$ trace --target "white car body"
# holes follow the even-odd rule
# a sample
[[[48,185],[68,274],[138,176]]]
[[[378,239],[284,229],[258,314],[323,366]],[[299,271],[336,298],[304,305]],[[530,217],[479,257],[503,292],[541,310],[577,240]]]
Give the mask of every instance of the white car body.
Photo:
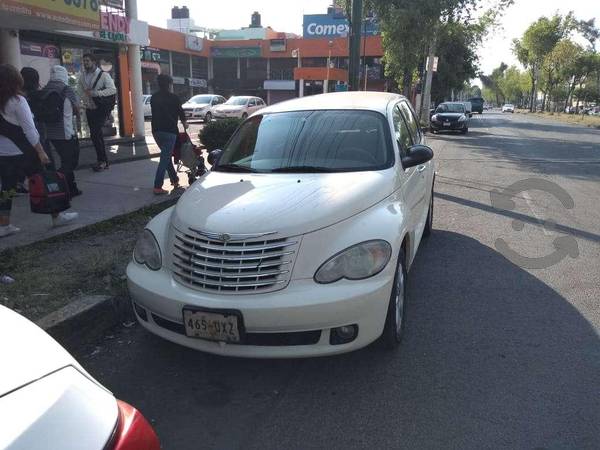
[[[399,141],[390,137],[388,144],[394,153],[394,163],[388,169],[356,172],[316,173],[230,173],[212,171],[189,188],[176,205],[157,216],[147,226],[161,249],[163,267],[154,271],[133,260],[127,270],[129,289],[139,321],[146,329],[168,340],[199,350],[223,355],[247,357],[306,357],[342,353],[365,347],[382,335],[399,262],[408,270],[416,254],[433,206],[434,161],[404,170],[401,163]],[[227,246],[228,239],[241,239],[245,246],[284,247],[289,259],[288,270],[276,278],[280,284],[250,292],[207,289],[185,283],[177,276],[179,239],[197,239]],[[338,110],[376,112],[393,137],[400,120],[400,104],[414,113],[405,98],[395,94],[351,92],[320,95],[279,103],[260,112],[263,117],[280,112]],[[316,283],[315,272],[333,256],[357,244],[376,240],[388,242],[391,248],[391,259],[379,273],[361,281],[344,279],[328,284]],[[194,338],[186,336],[183,313],[185,307],[240,311],[249,340],[242,345]],[[331,345],[331,329],[352,324],[358,325],[358,335],[351,343]],[[287,337],[294,333],[305,337],[314,332],[311,344],[265,344],[264,339]],[[415,128],[415,140],[425,141],[420,128]],[[399,261],[400,250],[406,253],[405,260]]]
[[[211,120],[214,115],[214,111],[217,106],[222,104],[226,101],[224,97],[218,95],[206,94],[201,94],[190,98],[187,102],[182,105],[187,120],[201,119],[206,121],[208,115],[208,120]]]
[[[515,109],[513,104],[504,104],[502,108],[502,111],[503,113],[506,112],[514,113]]]
[[[90,376],[69,353],[39,327],[10,309],[0,305],[0,359],[2,363],[0,376],[0,449],[13,450],[43,450],[50,449],[73,450],[110,450],[128,448],[136,448],[142,450],[159,450],[160,444],[151,426],[136,409],[117,399],[105,388]]]
[[[113,395],[92,378],[65,350],[42,330],[18,314],[0,305],[0,360],[2,364],[0,375],[0,448],[5,449],[39,450],[52,448],[59,449],[104,449],[116,426],[118,415],[117,402]]]
[[[230,118],[242,118],[247,117],[259,110],[266,107],[265,103],[260,97],[242,96],[232,97],[223,104],[216,107],[213,112],[213,117],[217,119]],[[233,104],[234,102],[239,104]]]
[[[152,117],[151,100],[152,95],[144,95],[143,98],[143,104],[144,118],[147,119]]]

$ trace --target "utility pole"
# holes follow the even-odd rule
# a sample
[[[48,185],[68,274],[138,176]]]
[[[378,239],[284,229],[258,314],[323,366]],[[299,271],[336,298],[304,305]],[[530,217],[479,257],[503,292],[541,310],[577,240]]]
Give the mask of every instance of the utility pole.
[[[429,112],[431,103],[431,92],[433,72],[434,65],[434,61],[436,49],[436,41],[437,27],[435,27],[432,36],[429,48],[429,54],[427,66],[426,79],[425,87],[423,95],[423,108],[421,112],[421,121],[427,126],[429,126],[430,122]]]
[[[349,90],[354,91],[360,90],[359,81],[359,73],[361,64],[360,59],[361,31],[363,7],[363,0],[352,0],[352,8],[351,27],[349,43]]]

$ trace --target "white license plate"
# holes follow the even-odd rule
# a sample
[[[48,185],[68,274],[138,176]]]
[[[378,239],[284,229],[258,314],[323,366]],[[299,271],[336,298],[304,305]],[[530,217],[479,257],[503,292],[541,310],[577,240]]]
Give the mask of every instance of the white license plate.
[[[210,312],[198,311],[184,309],[183,313],[186,335],[189,337],[206,339],[215,341],[232,342],[240,342],[240,330],[238,316],[232,314],[228,315]]]
[[[443,126],[450,126],[450,122],[445,122],[444,121]]]

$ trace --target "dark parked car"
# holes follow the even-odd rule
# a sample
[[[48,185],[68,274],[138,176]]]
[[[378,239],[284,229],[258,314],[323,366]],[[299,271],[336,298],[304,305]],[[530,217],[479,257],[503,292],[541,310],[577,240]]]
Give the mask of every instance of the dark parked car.
[[[430,128],[431,132],[435,133],[439,131],[459,131],[463,134],[467,134],[469,121],[468,114],[464,103],[460,102],[446,102],[439,104],[430,120]]]
[[[484,99],[480,97],[473,97],[475,98],[471,98],[467,101],[471,102],[472,106],[472,111],[473,113],[478,112],[476,113],[482,114],[484,109]]]

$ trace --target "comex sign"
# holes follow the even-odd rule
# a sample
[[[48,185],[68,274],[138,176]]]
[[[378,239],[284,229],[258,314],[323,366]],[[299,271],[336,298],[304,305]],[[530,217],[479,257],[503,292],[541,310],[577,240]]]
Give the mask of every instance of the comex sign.
[[[349,34],[350,28],[348,20],[343,17],[323,14],[321,15],[305,15],[303,26],[303,38],[345,37]],[[367,19],[363,29],[363,34],[371,36],[379,34],[379,29],[375,21],[371,19]]]

